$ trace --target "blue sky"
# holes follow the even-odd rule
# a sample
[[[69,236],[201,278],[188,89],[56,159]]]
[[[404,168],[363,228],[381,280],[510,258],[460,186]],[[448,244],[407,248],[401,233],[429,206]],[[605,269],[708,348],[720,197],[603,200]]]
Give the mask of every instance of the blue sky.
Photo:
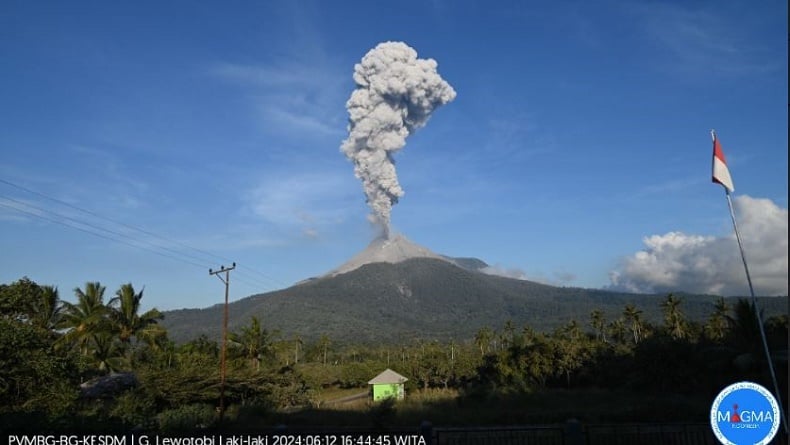
[[[345,103],[353,89],[353,65],[381,41],[402,41],[438,63],[438,72],[458,92],[455,100],[439,109],[395,157],[404,196],[392,211],[393,228],[418,243],[447,255],[480,257],[498,272],[558,285],[643,291],[687,290],[747,294],[722,187],[710,183],[711,128],[717,129],[735,184],[736,211],[743,212],[758,293],[787,294],[787,2],[625,1],[492,2],[439,0],[390,2],[273,1],[269,2],[2,2],[0,14],[0,283],[26,276],[42,284],[55,284],[67,300],[85,281],[101,281],[112,294],[123,282],[145,287],[145,304],[163,309],[210,306],[221,301],[223,286],[207,269],[236,261],[240,267],[231,274],[231,301],[331,271],[367,245],[374,236],[360,184],[339,148],[348,133]]]

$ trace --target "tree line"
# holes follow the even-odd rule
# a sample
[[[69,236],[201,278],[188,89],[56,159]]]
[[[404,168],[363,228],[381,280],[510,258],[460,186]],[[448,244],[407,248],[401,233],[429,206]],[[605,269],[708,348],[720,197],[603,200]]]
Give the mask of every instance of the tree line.
[[[670,293],[662,302],[663,324],[645,322],[640,308],[628,303],[617,318],[607,319],[601,310],[592,310],[587,320],[571,320],[553,331],[543,332],[507,321],[500,327],[481,326],[474,338],[445,341],[423,339],[377,344],[339,343],[325,334],[312,341],[266,329],[256,317],[228,336],[228,373],[225,392],[229,421],[275,419],[279,411],[321,406],[325,393],[337,388],[364,388],[367,381],[388,367],[409,378],[407,392],[435,388],[456,390],[463,399],[471,400],[555,389],[601,388],[614,391],[693,393],[711,399],[719,389],[736,380],[754,380],[769,386],[755,313],[758,309],[746,300],[719,299],[704,322],[689,321],[683,312],[682,299]],[[77,429],[96,428],[174,430],[216,426],[220,383],[220,343],[203,335],[179,345],[170,340],[160,322],[164,316],[156,309],[141,312],[142,291],[123,283],[110,298],[102,284],[92,281],[74,289],[74,304],[61,299],[57,288],[24,279],[0,286],[0,429],[15,427]],[[767,319],[765,326],[785,392],[787,391],[787,314]],[[116,372],[130,373],[136,383],[106,396],[89,396],[84,390],[85,384]]]

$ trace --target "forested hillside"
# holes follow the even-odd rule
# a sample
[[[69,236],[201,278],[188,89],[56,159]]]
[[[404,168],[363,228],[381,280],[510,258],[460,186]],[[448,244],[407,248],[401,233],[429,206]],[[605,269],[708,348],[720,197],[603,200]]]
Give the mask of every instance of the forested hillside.
[[[373,342],[390,342],[411,339],[459,340],[471,338],[482,326],[499,326],[509,320],[519,325],[528,325],[539,331],[550,331],[572,320],[585,320],[593,309],[600,309],[609,320],[615,318],[627,303],[642,307],[644,319],[655,323],[661,319],[660,302],[665,296],[621,293],[598,290],[549,286],[533,282],[490,275],[458,267],[445,261],[425,258],[414,258],[397,264],[381,263],[367,264],[351,272],[331,277],[314,279],[283,290],[252,296],[231,303],[229,308],[230,326],[237,329],[255,316],[270,328],[289,335],[297,333],[309,339],[316,339],[325,333],[338,341]],[[213,339],[220,337],[223,306],[217,305],[209,308],[170,311],[163,322],[173,339],[180,342],[204,334]],[[712,311],[717,297],[709,296],[683,295],[685,311],[690,320],[701,321]],[[786,299],[766,298],[760,301],[768,315],[787,313]]]
[[[63,302],[58,289],[23,279],[0,287],[0,430],[7,432],[132,432],[267,431],[277,425],[385,428],[416,425],[427,419],[438,425],[489,425],[564,422],[571,417],[586,423],[637,422],[705,422],[714,395],[732,381],[750,380],[772,388],[756,322],[755,308],[745,299],[718,299],[697,322],[688,316],[686,297],[671,294],[655,298],[655,307],[627,303],[611,314],[597,308],[545,331],[513,320],[481,326],[469,337],[443,340],[426,337],[402,338],[374,344],[341,339],[325,333],[312,340],[302,333],[285,334],[253,316],[231,330],[226,347],[226,379],[222,379],[223,344],[202,334],[176,344],[162,324],[168,315],[140,309],[144,293],[125,283],[113,293],[100,283],[90,282],[73,290],[75,303]],[[341,396],[366,391],[366,382],[388,367],[409,378],[404,402],[379,404],[364,401],[346,408],[332,405]],[[765,317],[766,333],[783,394],[787,393],[787,351],[788,319],[786,314]],[[513,283],[492,278],[494,284],[507,287]],[[592,308],[597,294],[585,294]],[[648,308],[658,315],[655,321],[646,316]]]

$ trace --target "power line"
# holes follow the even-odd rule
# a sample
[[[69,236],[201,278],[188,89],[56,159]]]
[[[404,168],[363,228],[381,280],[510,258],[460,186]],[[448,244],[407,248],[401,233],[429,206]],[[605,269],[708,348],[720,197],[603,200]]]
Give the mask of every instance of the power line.
[[[128,228],[173,244],[176,244],[193,251],[212,258],[212,261],[218,259],[226,261],[231,260],[204,250],[193,247],[177,240],[171,239],[136,226],[110,218],[93,211],[85,209],[80,207],[42,193],[0,178],[0,183],[2,183],[57,203],[70,208],[118,225]],[[243,268],[264,278],[278,285],[284,285],[273,278],[261,272],[240,264],[239,267]],[[202,259],[196,257],[180,253],[181,255],[188,256],[199,261],[206,261]]]
[[[255,279],[248,276],[243,275],[240,277],[238,276],[235,278],[236,282],[240,282],[246,284],[252,289],[258,292],[261,287],[268,287],[269,285]]]
[[[238,267],[247,271],[255,274],[267,279],[277,285],[283,287],[288,287],[285,284],[275,279],[264,274],[263,273],[243,264],[239,264]]]
[[[181,252],[137,239],[128,235],[88,223],[84,221],[74,218],[2,195],[0,195],[0,198],[25,206],[36,211],[62,218],[90,228],[95,230],[91,230],[72,224],[28,210],[1,202],[0,206],[40,219],[57,224],[108,240],[120,243],[132,247],[149,251],[158,255],[205,269],[207,266],[203,263],[199,263],[180,257],[160,252],[149,246],[162,249],[184,256]],[[267,284],[253,278],[242,275],[242,277],[237,277],[237,281],[246,285],[257,292],[262,287],[268,287]],[[130,241],[126,241],[116,238],[118,236],[130,239]],[[115,237],[95,231],[98,230],[114,235]],[[200,261],[202,259],[192,257]]]
[[[103,220],[144,234],[182,247],[198,253],[204,256],[211,257],[213,262],[216,258],[225,261],[231,260],[204,250],[193,247],[177,240],[171,239],[139,227],[107,217],[96,212],[88,210],[64,201],[1,178],[0,182],[7,185],[23,191],[57,203],[67,207]],[[268,287],[269,285],[249,276],[251,273],[263,278],[278,286],[287,287],[287,285],[259,271],[239,263],[239,267],[247,271],[247,278],[255,282],[263,287]],[[208,260],[193,255],[160,245],[147,242],[147,244],[152,245],[175,254],[203,262]],[[55,214],[88,226],[97,227],[77,219],[58,214],[54,212],[39,208],[36,209]],[[103,228],[96,227],[101,230],[141,242],[127,234],[122,234]],[[248,280],[239,280],[247,284],[251,284]],[[35,208],[35,206],[24,203],[22,204]],[[21,202],[7,197],[5,198],[17,202]],[[191,264],[196,264],[190,261]]]
[[[134,242],[141,243],[168,251],[174,254],[192,258],[197,261],[203,261],[199,258],[190,256],[164,246],[158,245],[138,239],[129,235],[103,227],[50,210],[0,194],[0,198],[20,204],[38,211],[53,215],[63,219],[75,222],[94,229],[109,233],[113,235],[128,239]],[[203,264],[197,264],[202,267],[203,267]]]
[[[201,268],[205,267],[204,265],[170,255],[164,253],[147,247],[115,238],[93,231],[58,220],[23,209],[0,202],[0,206],[8,208],[15,211],[27,214],[31,216],[58,224],[87,233],[98,237],[117,242],[136,248],[147,250],[153,253],[172,259],[188,263]]]

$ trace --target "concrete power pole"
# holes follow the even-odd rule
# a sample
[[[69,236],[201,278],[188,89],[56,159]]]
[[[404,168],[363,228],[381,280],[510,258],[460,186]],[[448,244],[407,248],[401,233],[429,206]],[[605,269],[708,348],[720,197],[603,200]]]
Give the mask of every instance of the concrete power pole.
[[[220,270],[214,271],[209,268],[209,274],[217,276],[225,285],[225,297],[223,323],[223,335],[221,351],[220,376],[220,394],[219,419],[220,423],[223,421],[225,409],[224,399],[226,375],[226,360],[227,338],[228,334],[227,330],[228,326],[228,305],[229,283],[229,272],[236,267],[235,261],[230,268],[225,268],[225,266],[221,266]],[[226,274],[224,278],[220,275],[222,273]]]

